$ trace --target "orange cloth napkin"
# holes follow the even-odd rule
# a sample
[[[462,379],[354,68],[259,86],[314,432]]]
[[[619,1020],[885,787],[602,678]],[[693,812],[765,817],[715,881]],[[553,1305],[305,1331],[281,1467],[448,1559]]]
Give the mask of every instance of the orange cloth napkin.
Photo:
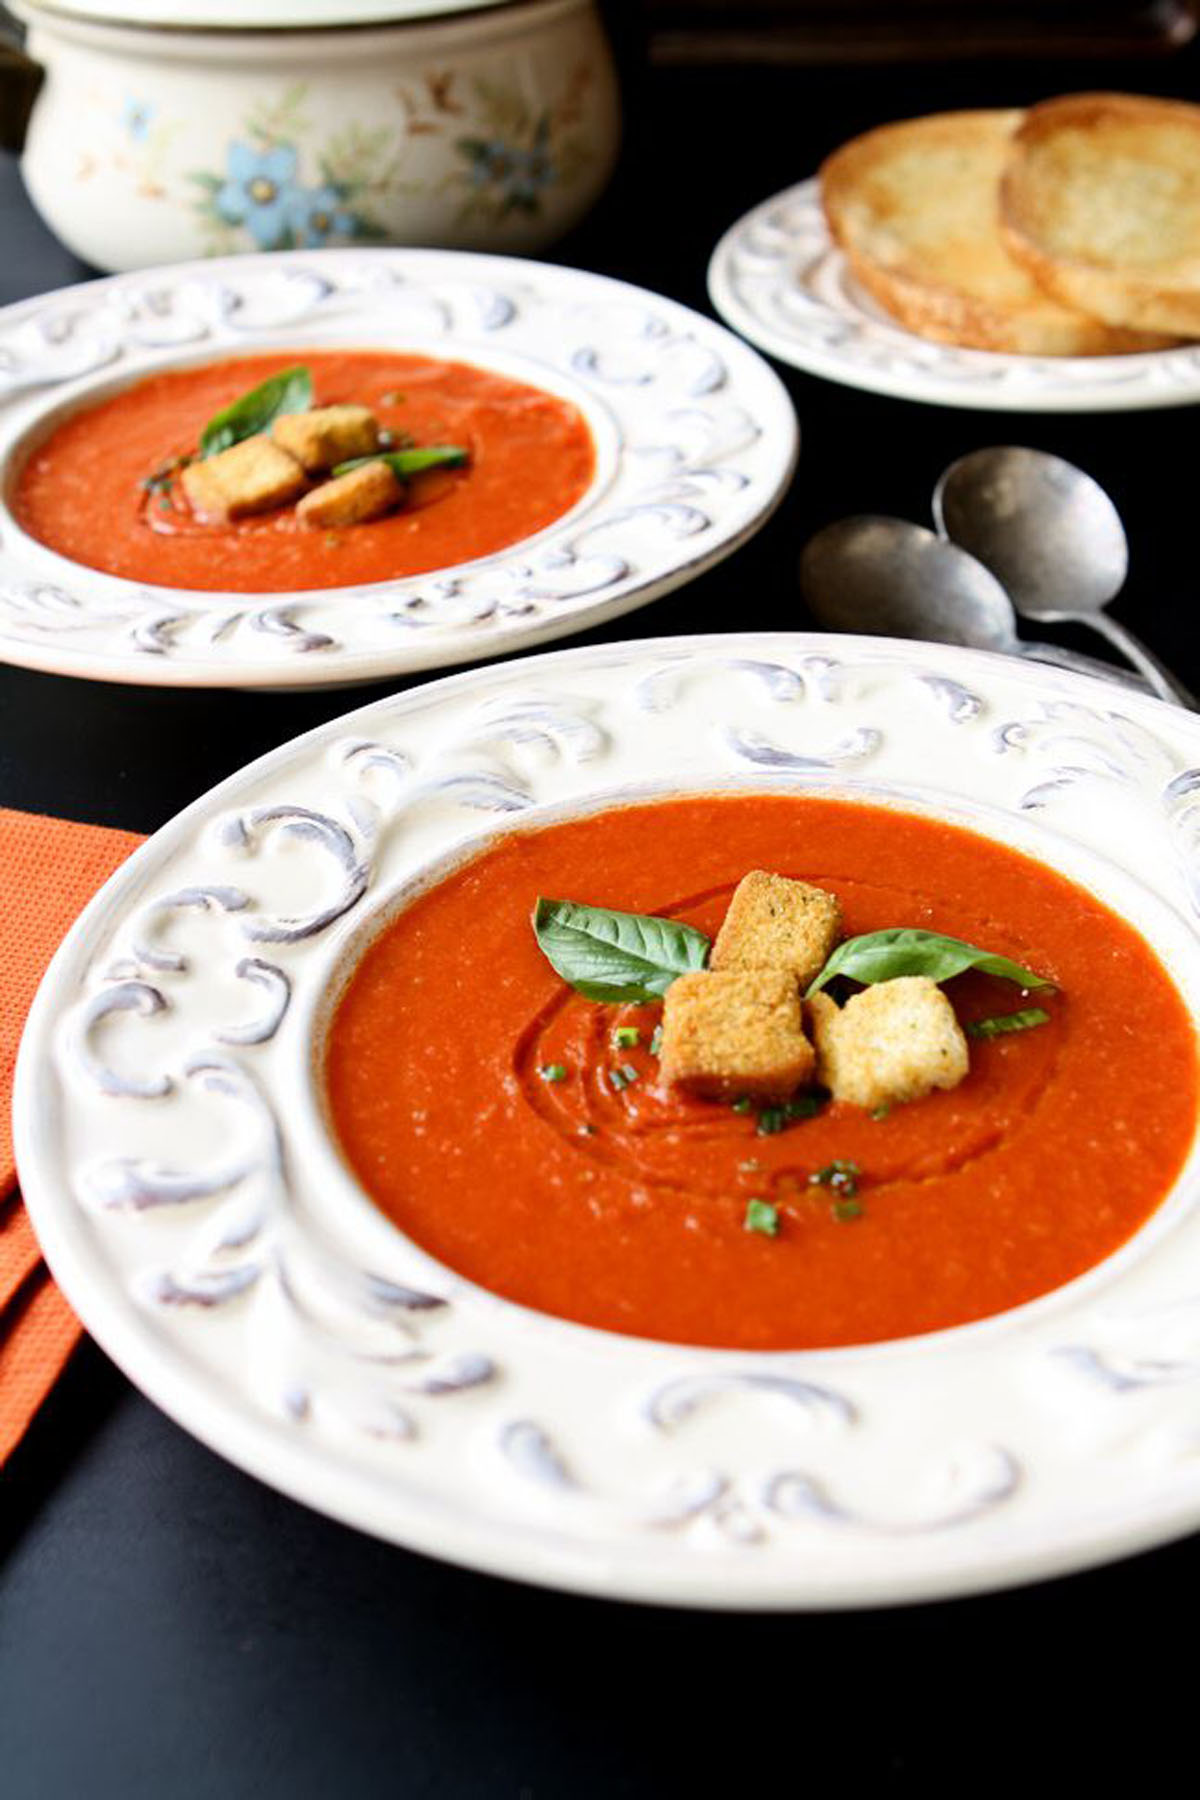
[[[27,1013],[45,966],[78,913],[110,874],[143,840],[135,834],[0,809],[0,1466],[6,1460],[61,1371],[80,1334],[80,1326],[50,1278],[15,1183],[11,1122],[11,1098],[17,1048]]]

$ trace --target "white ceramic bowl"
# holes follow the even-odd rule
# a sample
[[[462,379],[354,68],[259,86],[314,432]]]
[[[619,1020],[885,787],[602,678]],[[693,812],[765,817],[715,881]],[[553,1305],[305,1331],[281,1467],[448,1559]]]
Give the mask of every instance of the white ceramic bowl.
[[[0,660],[82,677],[176,686],[298,687],[340,685],[500,654],[607,621],[680,585],[735,550],[767,519],[789,482],[797,451],[796,417],[784,386],[758,354],[713,322],[664,298],[587,271],[454,251],[344,249],[242,257],[119,276],[0,310]],[[14,478],[29,447],[66,414],[157,370],[254,351],[304,352],[341,346],[447,355],[561,394],[580,408],[596,443],[595,479],[575,507],[541,531],[493,554],[415,576],[316,591],[251,595],[158,587],[85,568],[26,535],[9,509]]]
[[[57,235],[80,256],[106,270],[123,270],[207,255],[366,241],[531,252],[551,243],[587,210],[609,178],[619,143],[616,72],[593,0],[538,0],[387,23],[332,26],[311,4],[290,14],[323,26],[301,30],[230,29],[218,6],[172,6],[170,24],[122,24],[102,15],[153,13],[153,7],[80,5],[85,18],[21,0],[13,8],[28,26],[28,52],[47,72],[29,125],[23,167],[32,200]],[[266,11],[233,8],[233,19],[270,22]],[[380,10],[368,5],[343,16],[371,20]],[[212,18],[222,29],[176,28]],[[392,0],[387,12],[404,12],[404,0]]]
[[[745,633],[595,646],[491,666],[383,699],[271,753],[200,800],[151,839],[97,897],[59,951],[32,1010],[18,1063],[14,1116],[20,1183],[53,1273],[92,1334],[154,1400],[211,1446],[283,1491],[387,1539],[479,1568],[606,1596],[738,1609],[870,1605],[972,1592],[1063,1572],[1185,1534],[1200,1525],[1200,1145],[1163,1206],[1119,1252],[1066,1286],[998,1316],[921,1337],[823,1351],[738,1352],[643,1340],[571,1324],[498,1298],[437,1263],[373,1207],[329,1139],[312,1054],[346,962],[412,888],[500,831],[659,791],[829,792],[932,814],[997,837],[1082,883],[1144,932],[1193,1010],[1200,1005],[1200,723],[1193,714],[1074,675],[949,647],[845,637]]]

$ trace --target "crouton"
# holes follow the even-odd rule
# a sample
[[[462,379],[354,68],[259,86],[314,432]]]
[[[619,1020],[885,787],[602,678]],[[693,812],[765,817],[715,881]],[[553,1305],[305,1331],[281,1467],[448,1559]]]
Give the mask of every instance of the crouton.
[[[699,971],[679,976],[666,991],[659,1066],[664,1081],[701,1097],[783,1099],[812,1077],[816,1057],[804,1034],[797,985],[784,969],[719,972]]]
[[[823,991],[808,1001],[807,1017],[816,1048],[817,1080],[838,1099],[867,1109],[919,1099],[935,1089],[952,1089],[968,1074],[968,1044],[948,1000],[936,983],[926,977],[902,977],[872,985],[854,996],[841,1008]]]
[[[283,415],[274,421],[270,432],[274,442],[292,456],[310,473],[325,473],[338,463],[374,453],[379,448],[379,429],[376,419],[369,409],[361,405],[343,404]]]
[[[263,435],[252,436],[213,456],[187,464],[182,473],[182,486],[194,513],[204,521],[234,520],[291,503],[306,490],[307,480],[297,461]]]
[[[710,955],[710,968],[717,971],[768,967],[789,970],[802,989],[807,987],[822,968],[842,934],[841,906],[834,895],[816,886],[755,869],[739,881]]]
[[[297,517],[302,523],[314,527],[328,529],[350,526],[382,516],[401,503],[405,490],[387,463],[375,460],[319,486],[297,506]]]

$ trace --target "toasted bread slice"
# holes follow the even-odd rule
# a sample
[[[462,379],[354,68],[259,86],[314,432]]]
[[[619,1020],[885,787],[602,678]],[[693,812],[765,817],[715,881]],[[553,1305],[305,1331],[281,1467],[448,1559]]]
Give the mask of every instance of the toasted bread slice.
[[[999,187],[1013,135],[1024,116],[1014,109],[937,114],[878,128],[842,146],[821,167],[821,192],[830,229],[861,285],[910,331],[941,342],[979,349],[1037,355],[1097,355],[1161,347],[1165,339],[1111,327],[1049,296],[1006,249],[1000,232]]]
[[[1115,326],[1200,337],[1200,106],[1103,92],[1069,96],[1034,106],[1016,131],[1001,187],[1001,215],[1006,244],[1050,294]]]

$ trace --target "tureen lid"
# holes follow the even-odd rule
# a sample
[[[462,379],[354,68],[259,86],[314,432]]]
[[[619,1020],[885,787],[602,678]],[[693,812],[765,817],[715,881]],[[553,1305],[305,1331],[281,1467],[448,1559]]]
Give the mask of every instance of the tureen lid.
[[[512,0],[60,0],[19,0],[18,11],[23,15],[51,15],[115,25],[225,30],[296,30],[404,23],[514,4]]]

